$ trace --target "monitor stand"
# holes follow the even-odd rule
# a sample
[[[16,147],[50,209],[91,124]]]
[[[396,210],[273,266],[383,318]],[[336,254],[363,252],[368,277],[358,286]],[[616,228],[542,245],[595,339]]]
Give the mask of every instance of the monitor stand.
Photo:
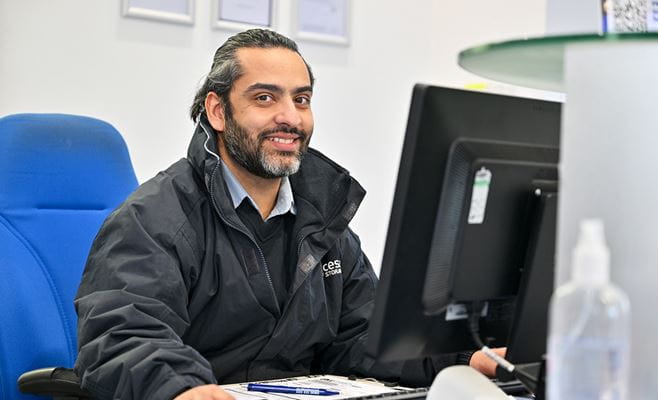
[[[548,308],[553,289],[555,262],[556,225],[557,213],[557,192],[539,189],[535,191],[536,199],[533,209],[530,213],[527,252],[524,270],[522,274],[514,317],[509,337],[506,359],[523,371],[536,378],[534,391],[537,399],[543,399],[545,372],[544,359],[546,348],[548,325]],[[503,381],[514,379],[512,375],[503,369],[497,368],[497,378]]]

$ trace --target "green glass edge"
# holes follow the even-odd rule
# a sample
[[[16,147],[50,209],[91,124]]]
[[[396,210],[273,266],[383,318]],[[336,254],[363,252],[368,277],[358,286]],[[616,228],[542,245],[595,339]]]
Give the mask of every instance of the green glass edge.
[[[658,39],[658,32],[636,32],[634,33],[618,33],[596,34],[582,34],[566,35],[548,36],[524,39],[519,39],[486,44],[472,47],[462,51],[459,54],[459,60],[465,59],[471,56],[479,55],[483,53],[492,52],[499,50],[521,47],[530,47],[535,46],[539,47],[547,45],[564,45],[572,43],[597,41],[606,42],[615,42],[631,40],[654,40]]]

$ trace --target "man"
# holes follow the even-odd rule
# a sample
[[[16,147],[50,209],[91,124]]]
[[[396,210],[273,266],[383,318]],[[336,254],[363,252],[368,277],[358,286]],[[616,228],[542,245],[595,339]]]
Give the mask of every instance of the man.
[[[406,374],[397,366],[378,366],[362,352],[377,279],[354,233],[347,227],[365,193],[348,172],[308,146],[314,128],[312,111],[313,75],[292,41],[268,30],[250,30],[233,36],[217,50],[210,73],[195,98],[190,114],[197,125],[187,156],[142,185],[121,207],[109,216],[94,242],[76,299],[79,322],[79,356],[75,367],[83,385],[100,399],[231,399],[217,384],[308,374],[314,372],[395,377]],[[454,355],[437,365],[422,364],[419,372],[430,377],[440,367],[457,361]]]

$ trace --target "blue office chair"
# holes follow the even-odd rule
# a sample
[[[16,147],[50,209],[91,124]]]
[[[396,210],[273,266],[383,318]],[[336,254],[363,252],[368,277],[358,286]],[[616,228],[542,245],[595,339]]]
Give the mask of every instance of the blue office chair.
[[[76,317],[73,301],[91,244],[105,217],[136,188],[137,182],[125,143],[117,130],[107,123],[93,118],[56,114],[17,114],[0,119],[0,399],[35,399],[18,393],[17,378],[24,372],[38,368],[60,366],[72,369],[77,354]],[[74,382],[77,378],[71,370],[63,370],[65,380],[72,375]]]

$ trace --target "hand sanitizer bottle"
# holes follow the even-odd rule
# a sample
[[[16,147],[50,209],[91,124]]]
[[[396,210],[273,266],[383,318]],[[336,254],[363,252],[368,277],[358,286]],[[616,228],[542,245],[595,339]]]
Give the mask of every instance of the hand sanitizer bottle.
[[[583,399],[612,400],[626,400],[629,365],[630,339],[630,308],[628,298],[621,290],[610,283],[609,251],[605,242],[603,225],[600,220],[585,220],[581,222],[578,242],[573,254],[571,281],[556,290],[551,301],[549,328],[547,388],[549,400]]]

